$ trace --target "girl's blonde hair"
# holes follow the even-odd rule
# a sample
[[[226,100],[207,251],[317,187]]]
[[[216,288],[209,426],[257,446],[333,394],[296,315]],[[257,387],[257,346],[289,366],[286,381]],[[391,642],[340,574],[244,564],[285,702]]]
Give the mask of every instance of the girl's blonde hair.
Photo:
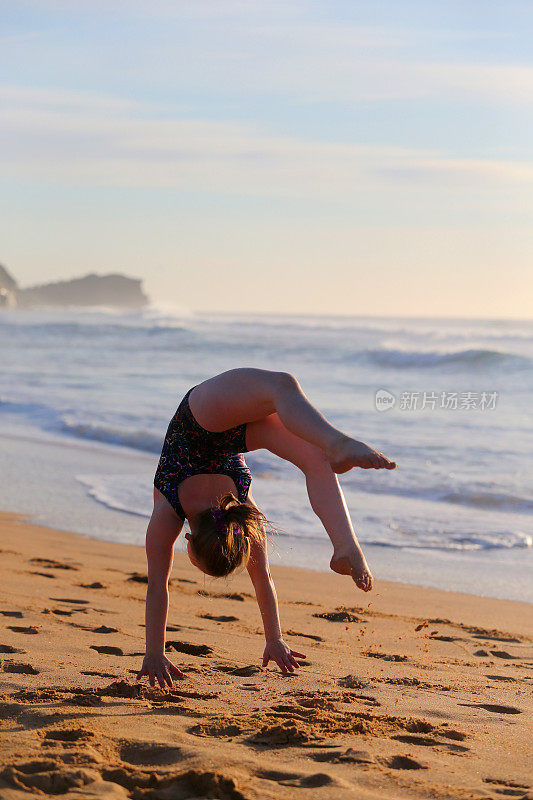
[[[230,491],[221,497],[217,506],[207,509],[194,516],[194,535],[190,543],[195,554],[205,567],[207,572],[214,577],[222,577],[228,575],[242,564],[246,565],[249,561],[252,540],[264,544],[266,536],[265,527],[268,521],[265,515],[257,508],[240,502]]]

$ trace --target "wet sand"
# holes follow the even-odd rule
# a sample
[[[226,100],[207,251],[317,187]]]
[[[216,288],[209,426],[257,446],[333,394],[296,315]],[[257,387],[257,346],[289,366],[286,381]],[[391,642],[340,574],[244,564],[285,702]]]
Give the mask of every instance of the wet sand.
[[[257,603],[246,571],[227,580],[205,579],[183,553],[176,553],[171,581],[167,653],[188,676],[166,691],[135,681],[144,653],[145,554],[143,548],[103,542],[26,523],[13,514],[0,514],[0,696],[0,799],[38,797],[154,800],[300,798],[531,798],[531,694],[533,682],[532,605],[380,581],[371,595],[363,595],[347,577],[273,565],[285,641],[307,656],[295,674],[283,675],[274,663],[261,667],[264,637]]]

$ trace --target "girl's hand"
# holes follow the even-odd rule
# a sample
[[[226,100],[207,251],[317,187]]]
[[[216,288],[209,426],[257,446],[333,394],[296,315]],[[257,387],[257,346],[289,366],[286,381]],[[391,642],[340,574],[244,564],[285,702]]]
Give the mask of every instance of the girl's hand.
[[[294,656],[301,658],[307,658],[304,654],[291,650],[287,644],[281,639],[267,641],[263,656],[263,667],[267,666],[270,660],[275,661],[278,665],[283,673],[294,673],[294,667],[300,668],[300,664],[296,660]]]
[[[140,680],[143,675],[148,675],[150,686],[154,687],[156,678],[162,690],[165,686],[173,687],[173,682],[172,677],[179,678],[186,678],[186,675],[177,667],[164,655],[152,654],[146,654],[144,658],[141,670],[137,673],[136,680]]]

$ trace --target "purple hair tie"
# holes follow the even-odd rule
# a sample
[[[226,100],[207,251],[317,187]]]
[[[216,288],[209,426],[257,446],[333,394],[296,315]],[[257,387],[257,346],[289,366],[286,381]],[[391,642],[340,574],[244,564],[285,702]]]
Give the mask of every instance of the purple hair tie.
[[[227,532],[227,528],[223,520],[223,512],[220,508],[216,508],[212,510],[216,528],[218,533],[223,536],[226,536]]]

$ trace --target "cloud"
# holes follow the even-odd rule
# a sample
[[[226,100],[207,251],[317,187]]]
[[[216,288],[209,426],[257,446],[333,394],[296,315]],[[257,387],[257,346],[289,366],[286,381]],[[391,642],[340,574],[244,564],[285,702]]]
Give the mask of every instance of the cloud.
[[[8,85],[0,85],[0,104],[4,104],[8,114],[20,110],[23,115],[25,111],[36,109],[38,113],[49,111],[74,115],[78,112],[90,113],[108,111],[122,112],[128,110],[141,110],[141,105],[133,100],[109,95],[87,92],[83,93],[55,88]]]
[[[433,12],[433,30],[419,20],[414,6],[406,11],[402,28],[386,15],[368,8],[355,11],[350,3],[339,3],[269,0],[159,0],[149,3],[142,0],[118,0],[111,4],[100,0],[42,0],[38,17],[42,24],[41,35],[19,36],[5,37],[5,64],[13,63],[13,77],[22,69],[39,69],[38,75],[62,76],[65,85],[78,81],[79,85],[115,86],[175,98],[207,95],[209,103],[231,98],[268,98],[270,102],[289,100],[300,104],[376,102],[402,100],[448,102],[472,102],[490,106],[531,106],[533,102],[533,67],[498,54],[497,39],[505,39],[505,53],[514,45],[509,32],[490,28],[488,19],[484,30],[474,27],[468,14],[454,18],[457,29],[439,29],[440,12]],[[20,27],[35,27],[35,3],[21,2]],[[527,46],[519,29],[514,33],[518,48]],[[468,43],[485,39],[485,45],[473,52]]]
[[[133,187],[165,187],[188,191],[267,196],[336,198],[367,190],[382,190],[400,185],[408,188],[422,185],[484,187],[533,183],[533,165],[517,161],[455,158],[443,152],[391,146],[315,141],[290,136],[268,135],[252,124],[202,119],[164,118],[156,107],[104,95],[82,94],[47,89],[0,86],[0,100],[6,107],[2,116],[0,170],[5,177],[24,177],[55,184]]]

